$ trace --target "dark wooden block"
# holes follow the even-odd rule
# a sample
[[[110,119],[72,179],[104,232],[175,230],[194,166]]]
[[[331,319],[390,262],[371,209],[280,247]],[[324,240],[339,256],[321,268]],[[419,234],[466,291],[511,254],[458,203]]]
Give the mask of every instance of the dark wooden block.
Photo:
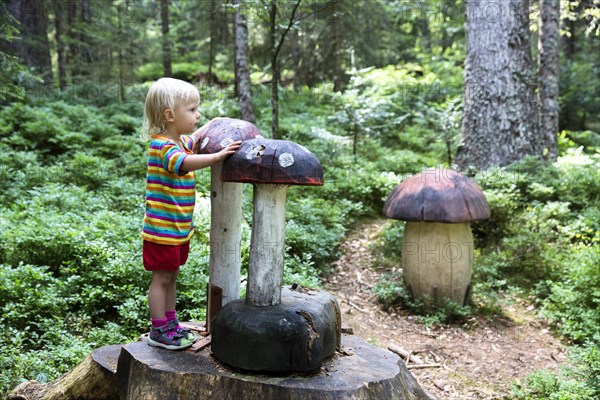
[[[324,359],[332,355],[340,345],[341,325],[340,309],[334,297],[323,291],[309,291],[305,293],[284,288],[280,305],[259,307],[246,304],[244,300],[238,300],[228,303],[214,319],[212,331],[212,351],[218,359],[234,367],[255,371],[308,371],[317,369],[321,366]]]

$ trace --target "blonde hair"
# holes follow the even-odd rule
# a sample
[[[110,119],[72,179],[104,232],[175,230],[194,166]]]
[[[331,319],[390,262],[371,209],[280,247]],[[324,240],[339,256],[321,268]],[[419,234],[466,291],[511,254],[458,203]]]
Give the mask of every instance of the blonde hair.
[[[144,112],[144,124],[142,134],[143,139],[148,140],[151,135],[163,132],[166,128],[166,122],[164,119],[164,110],[169,109],[174,111],[176,106],[184,102],[195,93],[199,98],[199,93],[196,87],[189,83],[184,81],[172,78],[161,78],[151,86],[146,96]]]

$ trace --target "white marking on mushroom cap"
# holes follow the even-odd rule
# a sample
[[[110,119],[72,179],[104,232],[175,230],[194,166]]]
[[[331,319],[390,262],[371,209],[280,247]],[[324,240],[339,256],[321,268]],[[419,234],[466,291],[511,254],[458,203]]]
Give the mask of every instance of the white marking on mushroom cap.
[[[224,148],[228,145],[234,142],[235,141],[231,138],[224,138],[220,143],[221,147]]]
[[[293,164],[295,160],[294,159],[293,155],[289,153],[284,153],[280,155],[278,161],[281,166],[285,168]]]
[[[256,138],[264,139],[265,138],[261,135],[257,135]]]
[[[245,127],[247,123],[243,121],[235,121],[231,123],[231,126],[236,128],[240,129]]]
[[[246,150],[246,156],[245,154],[246,159],[250,160],[255,157],[256,152],[257,148],[256,146],[250,146],[250,148]]]
[[[202,142],[201,145],[201,149],[204,149],[208,143],[209,142],[209,138],[207,137],[205,137]]]
[[[304,151],[310,154],[312,154],[310,150],[303,146],[299,144],[297,145]]]

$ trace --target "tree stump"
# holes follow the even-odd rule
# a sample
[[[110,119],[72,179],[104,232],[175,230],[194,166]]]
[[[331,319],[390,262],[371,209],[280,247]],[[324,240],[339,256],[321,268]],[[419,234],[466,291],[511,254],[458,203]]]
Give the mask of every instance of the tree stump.
[[[123,347],[118,361],[117,382],[120,399],[145,400],[161,400],[165,399],[192,400],[202,399],[211,400],[382,400],[430,400],[429,396],[423,391],[397,355],[384,349],[373,346],[358,337],[343,335],[342,339],[343,353],[336,353],[325,361],[320,369],[312,374],[301,373],[281,375],[251,374],[228,367],[217,360],[208,349],[198,352],[175,352],[153,347],[144,342],[131,343]]]
[[[123,345],[112,345],[98,348],[71,371],[47,384],[42,384],[36,381],[27,381],[16,387],[8,398],[10,400],[73,400],[77,399],[98,400],[109,400],[118,398],[116,383],[116,370],[119,353]]]

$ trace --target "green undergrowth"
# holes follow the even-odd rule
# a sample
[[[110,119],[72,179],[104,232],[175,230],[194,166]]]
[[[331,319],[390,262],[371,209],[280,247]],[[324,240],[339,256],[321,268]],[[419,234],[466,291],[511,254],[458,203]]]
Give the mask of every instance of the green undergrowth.
[[[95,347],[133,340],[148,329],[147,291],[150,275],[142,268],[140,231],[143,216],[147,145],[138,139],[145,85],[127,88],[128,92],[142,91],[125,104],[108,95],[78,98],[85,88],[76,88],[73,100],[61,95],[40,100],[30,99],[1,108],[0,120],[0,321],[8,334],[0,337],[0,394],[5,394],[24,379],[52,380],[73,367]],[[395,67],[354,71],[346,93],[334,93],[328,83],[313,88],[281,89],[280,125],[282,138],[303,144],[319,158],[324,169],[325,186],[288,188],[284,283],[318,288],[340,254],[339,246],[347,231],[357,222],[379,217],[387,195],[402,179],[430,167],[448,166],[457,141],[461,111],[460,99],[413,88],[436,88],[441,81],[456,82],[454,73],[425,67],[419,75],[411,68]],[[568,339],[580,344],[597,343],[599,209],[598,154],[577,140],[591,141],[594,135],[570,133],[561,140],[562,157],[553,165],[543,165],[530,159],[515,167],[476,176],[492,207],[492,219],[472,225],[476,241],[473,304],[468,308],[448,304],[432,313],[423,312],[427,325],[462,320],[468,313],[497,309],[497,295],[517,287],[534,293],[541,314],[553,322]],[[204,169],[197,173],[196,233],[192,240],[191,255],[178,280],[178,309],[182,319],[205,319],[209,245],[210,172]],[[385,305],[404,304],[418,311],[420,306],[408,298],[400,277],[402,222],[387,225],[376,245],[383,278],[375,290]],[[226,90],[202,88],[201,123],[217,116],[238,116],[237,106]],[[252,217],[252,187],[247,184],[244,190],[241,261],[243,279],[246,273]],[[270,137],[270,105],[264,87],[256,86],[255,106],[258,127]],[[137,72],[152,77],[154,66]],[[568,140],[585,147],[578,151]],[[181,71],[196,69],[188,64]]]
[[[107,96],[72,102],[60,95],[55,98],[34,99],[5,106],[0,112],[0,321],[8,333],[0,339],[0,393],[4,394],[25,379],[51,380],[70,369],[96,347],[133,340],[148,329],[147,291],[150,275],[142,268],[140,231],[144,210],[144,190],[146,167],[146,144],[139,139],[142,111],[141,102],[116,103]],[[378,215],[387,194],[404,174],[413,173],[439,157],[433,152],[416,153],[403,148],[393,149],[382,146],[382,138],[366,135],[360,137],[355,153],[349,141],[351,135],[332,116],[339,112],[340,99],[326,85],[312,89],[304,88],[291,93],[282,89],[281,132],[284,138],[302,143],[322,161],[326,184],[321,187],[291,187],[288,192],[284,283],[319,288],[323,276],[331,272],[331,263],[340,256],[339,245],[347,231],[357,220]],[[210,172],[202,169],[197,174],[196,234],[193,238],[189,262],[182,268],[178,284],[178,310],[183,319],[203,320],[205,316],[209,245]],[[219,115],[238,116],[235,102],[229,98],[211,99],[206,92],[201,104],[202,122]],[[252,209],[252,188],[248,184],[244,191],[242,256],[243,292],[248,258]],[[257,125],[269,136],[270,114],[266,98],[259,97],[256,102]]]
[[[509,398],[517,400],[593,400],[600,398],[600,351],[597,344],[588,343],[584,346],[571,348],[569,352],[569,359],[567,363],[561,366],[557,372],[543,369],[528,375],[523,382],[513,384]]]

